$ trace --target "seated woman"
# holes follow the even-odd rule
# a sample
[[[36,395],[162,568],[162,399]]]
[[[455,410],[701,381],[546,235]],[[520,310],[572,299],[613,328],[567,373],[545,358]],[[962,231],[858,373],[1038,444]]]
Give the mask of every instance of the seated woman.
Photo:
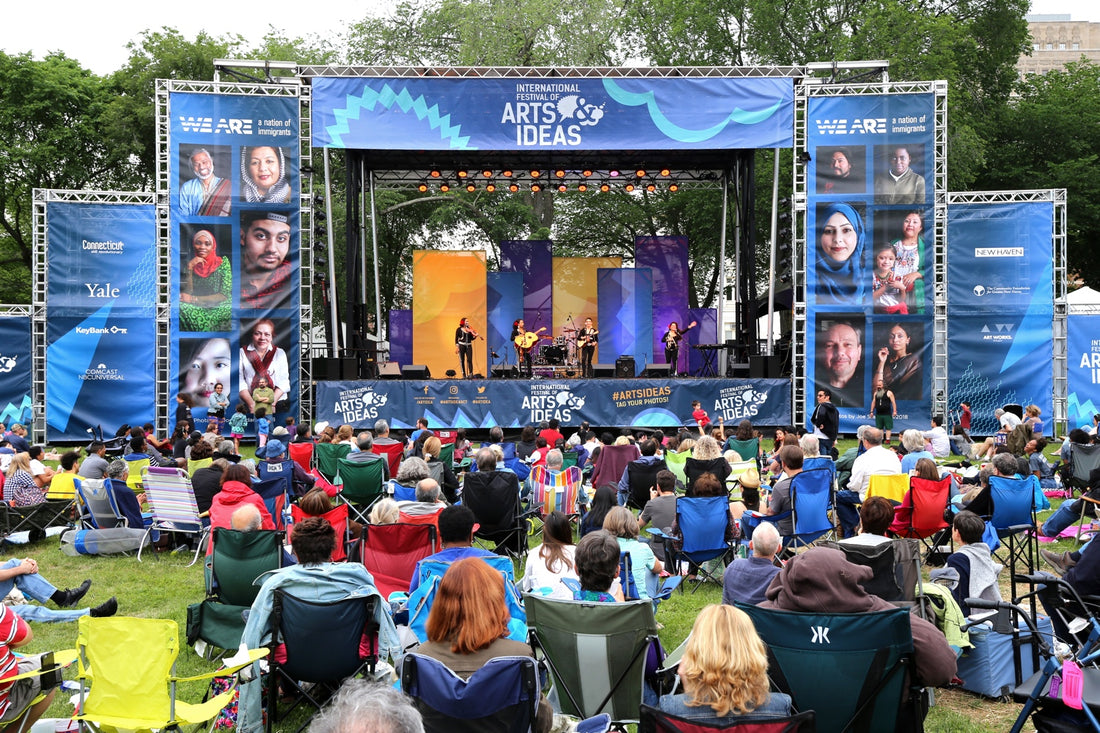
[[[918,461],[923,458],[934,459],[933,454],[926,449],[925,439],[919,430],[907,429],[901,434],[901,443],[906,452],[901,461],[901,473],[910,473],[914,470]]]
[[[440,583],[428,617],[426,629],[428,640],[417,648],[416,652],[440,661],[463,679],[467,679],[492,659],[499,657],[535,656],[530,646],[507,638],[510,616],[505,600],[504,577],[481,559],[471,557],[456,561],[447,570]],[[547,733],[552,729],[553,711],[544,696],[539,703],[534,729],[538,733]]]
[[[685,469],[687,496],[694,496],[695,482],[703,473],[713,473],[723,485],[731,472],[731,468],[722,455],[721,449],[717,441],[709,436],[702,436],[693,447],[692,456],[688,458],[685,464]]]
[[[659,575],[663,569],[662,563],[657,559],[649,545],[638,540],[640,530],[637,519],[627,507],[616,506],[609,511],[604,521],[603,529],[616,538],[621,552],[629,553],[631,558],[631,570],[639,598],[649,599],[658,589]]]
[[[449,461],[445,462],[440,460],[442,448],[442,442],[438,437],[429,434],[422,447],[422,458],[426,462],[431,476],[439,483],[448,502],[453,504],[456,500],[459,484]]]
[[[567,516],[559,511],[554,511],[546,516],[543,528],[543,543],[528,552],[522,584],[526,591],[542,591],[552,598],[567,600],[573,599],[573,593],[561,582],[563,578],[577,579],[577,572],[574,565],[574,555],[576,547],[573,543],[572,526]]]
[[[575,554],[576,570],[581,589],[572,596],[574,600],[594,602],[620,602],[624,600],[621,585],[618,580],[620,552],[618,542],[607,532],[600,530],[585,535],[577,545]]]
[[[613,484],[606,484],[596,489],[589,508],[582,519],[579,532],[582,537],[592,532],[602,530],[604,520],[611,509],[617,505],[617,487]]]
[[[223,474],[221,489],[213,498],[210,509],[211,532],[216,528],[232,528],[232,514],[244,504],[251,504],[257,509],[261,517],[261,530],[275,530],[275,525],[262,497],[253,490],[250,471],[242,464],[232,464],[227,467]],[[207,554],[213,554],[213,535],[211,533]]]
[[[791,698],[783,693],[769,693],[766,647],[756,632],[749,616],[739,609],[726,605],[709,605],[699,613],[678,669],[685,693],[660,697],[659,708],[668,713],[695,721],[725,725],[731,725],[745,719],[785,717],[791,714]]]
[[[416,485],[422,480],[431,476],[430,470],[427,464],[422,458],[412,457],[404,459],[400,464],[396,476],[388,482],[387,491],[398,501],[416,501]]]
[[[45,502],[46,489],[38,484],[30,471],[30,459],[28,453],[22,452],[12,456],[8,467],[4,484],[4,496],[12,506],[19,507],[31,506]]]

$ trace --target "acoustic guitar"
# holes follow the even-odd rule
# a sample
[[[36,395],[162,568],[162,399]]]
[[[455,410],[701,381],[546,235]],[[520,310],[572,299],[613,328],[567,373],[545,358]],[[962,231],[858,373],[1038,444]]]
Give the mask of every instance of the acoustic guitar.
[[[546,327],[542,327],[535,331],[527,331],[515,338],[514,342],[517,348],[523,351],[528,351],[539,341],[541,332],[546,330]]]
[[[593,337],[599,333],[598,329],[589,332],[578,340],[578,346],[584,347],[594,343]]]

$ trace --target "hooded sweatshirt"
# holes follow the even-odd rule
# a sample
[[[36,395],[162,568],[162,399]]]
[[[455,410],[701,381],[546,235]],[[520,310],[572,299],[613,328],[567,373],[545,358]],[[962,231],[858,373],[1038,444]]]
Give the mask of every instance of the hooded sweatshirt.
[[[262,497],[249,486],[237,481],[226,481],[213,499],[210,510],[211,532],[207,555],[212,554],[213,536],[213,528],[231,528],[231,519],[234,512],[246,504],[252,504],[258,508],[261,518],[261,530],[275,530],[275,525]]]
[[[774,579],[764,594],[767,600],[759,607],[792,611],[833,614],[838,613],[860,613],[896,609],[892,603],[867,593],[860,585],[872,577],[873,569],[848,562],[842,551],[824,547],[814,547],[790,560]],[[932,623],[910,614],[917,682],[922,685],[941,686],[951,681],[956,672],[956,657],[943,634]]]

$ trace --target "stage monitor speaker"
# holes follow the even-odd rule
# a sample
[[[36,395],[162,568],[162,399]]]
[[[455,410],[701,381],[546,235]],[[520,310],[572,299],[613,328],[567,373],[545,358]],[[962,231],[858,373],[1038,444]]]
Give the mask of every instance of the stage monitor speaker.
[[[642,377],[659,378],[667,378],[671,376],[671,364],[665,364],[647,363],[645,369],[643,370]]]
[[[338,380],[342,379],[341,373],[342,363],[343,359],[324,357],[317,357],[312,360],[312,379],[315,381],[323,381]]]
[[[593,378],[612,378],[616,376],[616,365],[604,364],[594,363],[592,369]]]
[[[633,356],[628,356],[624,355],[617,358],[615,364],[615,376],[618,378],[634,378],[636,375],[635,360]]]
[[[403,379],[417,379],[422,380],[431,379],[430,371],[426,365],[406,365],[401,368],[401,374]]]
[[[346,380],[356,380],[360,378],[358,366],[358,359],[354,357],[345,357],[337,360],[339,363],[339,379]]]
[[[378,362],[378,376],[382,379],[397,379],[401,377],[402,373],[398,362],[394,361],[384,361],[382,362]]]
[[[515,365],[505,364],[491,366],[491,377],[500,379],[513,378],[518,377],[518,370]]]
[[[782,361],[781,357],[763,355],[765,356],[749,356],[749,375],[752,379],[775,378],[781,377],[782,367]]]

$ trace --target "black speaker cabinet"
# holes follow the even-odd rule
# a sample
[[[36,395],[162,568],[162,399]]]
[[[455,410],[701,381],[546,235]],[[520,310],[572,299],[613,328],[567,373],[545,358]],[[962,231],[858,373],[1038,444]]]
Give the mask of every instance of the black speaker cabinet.
[[[665,364],[647,363],[642,375],[643,377],[658,378],[668,378],[671,374],[671,364]]]
[[[505,364],[491,366],[491,377],[500,379],[513,378],[518,377],[518,369],[515,365]]]
[[[616,376],[616,365],[594,363],[592,369],[593,378],[611,378]]]
[[[430,371],[426,365],[406,365],[401,368],[402,379],[411,379],[424,380],[431,379]]]
[[[618,378],[632,378],[636,376],[635,361],[633,356],[621,356],[616,359],[615,366],[615,376]]]

